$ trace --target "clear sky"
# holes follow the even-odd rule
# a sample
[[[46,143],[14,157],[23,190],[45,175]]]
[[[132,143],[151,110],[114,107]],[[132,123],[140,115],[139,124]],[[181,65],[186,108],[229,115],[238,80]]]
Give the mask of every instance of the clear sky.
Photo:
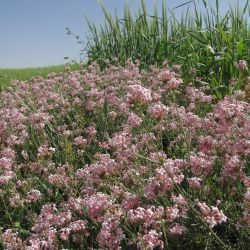
[[[67,35],[65,28],[68,27],[76,34],[80,36],[83,41],[88,32],[88,28],[85,19],[85,15],[92,21],[97,24],[103,23],[104,19],[102,12],[97,0],[0,0],[0,68],[16,68],[45,66],[61,64],[66,62],[63,58],[67,56],[73,59],[79,59],[80,46],[73,37]],[[123,9],[125,0],[103,0],[105,6],[112,12],[116,11],[122,18]],[[169,9],[173,8],[188,1],[189,0],[167,0],[167,5]],[[161,4],[161,0],[145,0],[149,13],[152,12],[154,2],[156,1],[160,8]],[[228,3],[235,4],[237,0],[219,0],[221,6],[221,10],[225,11],[228,7]],[[127,0],[132,11],[137,9],[140,2],[139,0]],[[185,7],[177,8],[177,17],[181,11],[185,11]],[[248,0],[238,0],[242,7]],[[209,2],[214,2],[214,0],[206,0]],[[202,1],[194,0],[198,3]],[[190,5],[191,10],[193,5]]]

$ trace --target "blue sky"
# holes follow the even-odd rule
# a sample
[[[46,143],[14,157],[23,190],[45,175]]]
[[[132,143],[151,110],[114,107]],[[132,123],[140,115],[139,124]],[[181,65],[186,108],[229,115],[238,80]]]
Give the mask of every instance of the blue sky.
[[[79,53],[82,48],[73,37],[67,35],[65,28],[68,27],[76,34],[80,36],[83,41],[88,32],[88,28],[85,19],[85,15],[92,21],[97,24],[103,23],[104,19],[102,12],[97,0],[0,0],[0,68],[16,68],[45,66],[61,64],[66,62],[63,58],[67,56],[73,59],[79,59]],[[112,12],[117,11],[118,15],[122,15],[125,0],[103,0],[105,6]],[[171,9],[189,0],[167,0],[167,6]],[[161,5],[161,0],[149,0],[145,0],[149,13],[152,12],[154,1]],[[140,0],[127,0],[133,11],[138,8]],[[238,0],[220,1],[222,11],[228,8],[228,2],[234,4]],[[176,14],[179,15],[181,11],[185,11],[185,6],[178,9]],[[240,4],[244,5],[247,0],[239,0]],[[208,2],[214,2],[214,0],[208,0]],[[196,0],[198,3],[202,1]]]

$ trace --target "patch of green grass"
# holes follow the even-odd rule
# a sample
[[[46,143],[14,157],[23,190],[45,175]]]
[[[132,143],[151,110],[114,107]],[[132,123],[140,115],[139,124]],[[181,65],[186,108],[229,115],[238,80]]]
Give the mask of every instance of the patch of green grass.
[[[46,78],[49,73],[55,72],[55,73],[59,72],[64,71],[64,70],[66,66],[64,65],[58,65],[56,66],[41,67],[33,68],[13,69],[0,69],[0,87],[5,87],[10,85],[12,80],[27,80],[35,76],[40,76]],[[77,70],[81,67],[80,66],[79,64],[73,64],[69,66],[71,70]]]

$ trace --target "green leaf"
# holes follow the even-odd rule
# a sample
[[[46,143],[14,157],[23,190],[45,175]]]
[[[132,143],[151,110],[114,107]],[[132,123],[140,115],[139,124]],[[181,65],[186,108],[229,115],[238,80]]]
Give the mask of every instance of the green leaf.
[[[242,39],[237,43],[236,47],[238,55],[240,55],[244,52],[245,48],[245,46],[243,40]]]
[[[191,36],[196,40],[202,44],[206,46],[207,46],[207,42],[198,37],[191,32],[193,31],[190,31],[188,32],[190,36]]]

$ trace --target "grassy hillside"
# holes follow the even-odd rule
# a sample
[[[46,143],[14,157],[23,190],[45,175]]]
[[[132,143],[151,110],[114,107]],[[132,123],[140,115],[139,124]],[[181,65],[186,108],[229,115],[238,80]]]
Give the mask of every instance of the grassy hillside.
[[[59,72],[64,71],[65,67],[65,65],[59,65],[55,66],[41,67],[33,68],[13,69],[0,69],[0,85],[1,87],[8,86],[11,82],[11,80],[27,80],[34,76],[38,76],[47,77],[48,74],[52,72]],[[70,66],[71,70],[75,70],[79,69],[79,65],[77,64],[73,64]]]

